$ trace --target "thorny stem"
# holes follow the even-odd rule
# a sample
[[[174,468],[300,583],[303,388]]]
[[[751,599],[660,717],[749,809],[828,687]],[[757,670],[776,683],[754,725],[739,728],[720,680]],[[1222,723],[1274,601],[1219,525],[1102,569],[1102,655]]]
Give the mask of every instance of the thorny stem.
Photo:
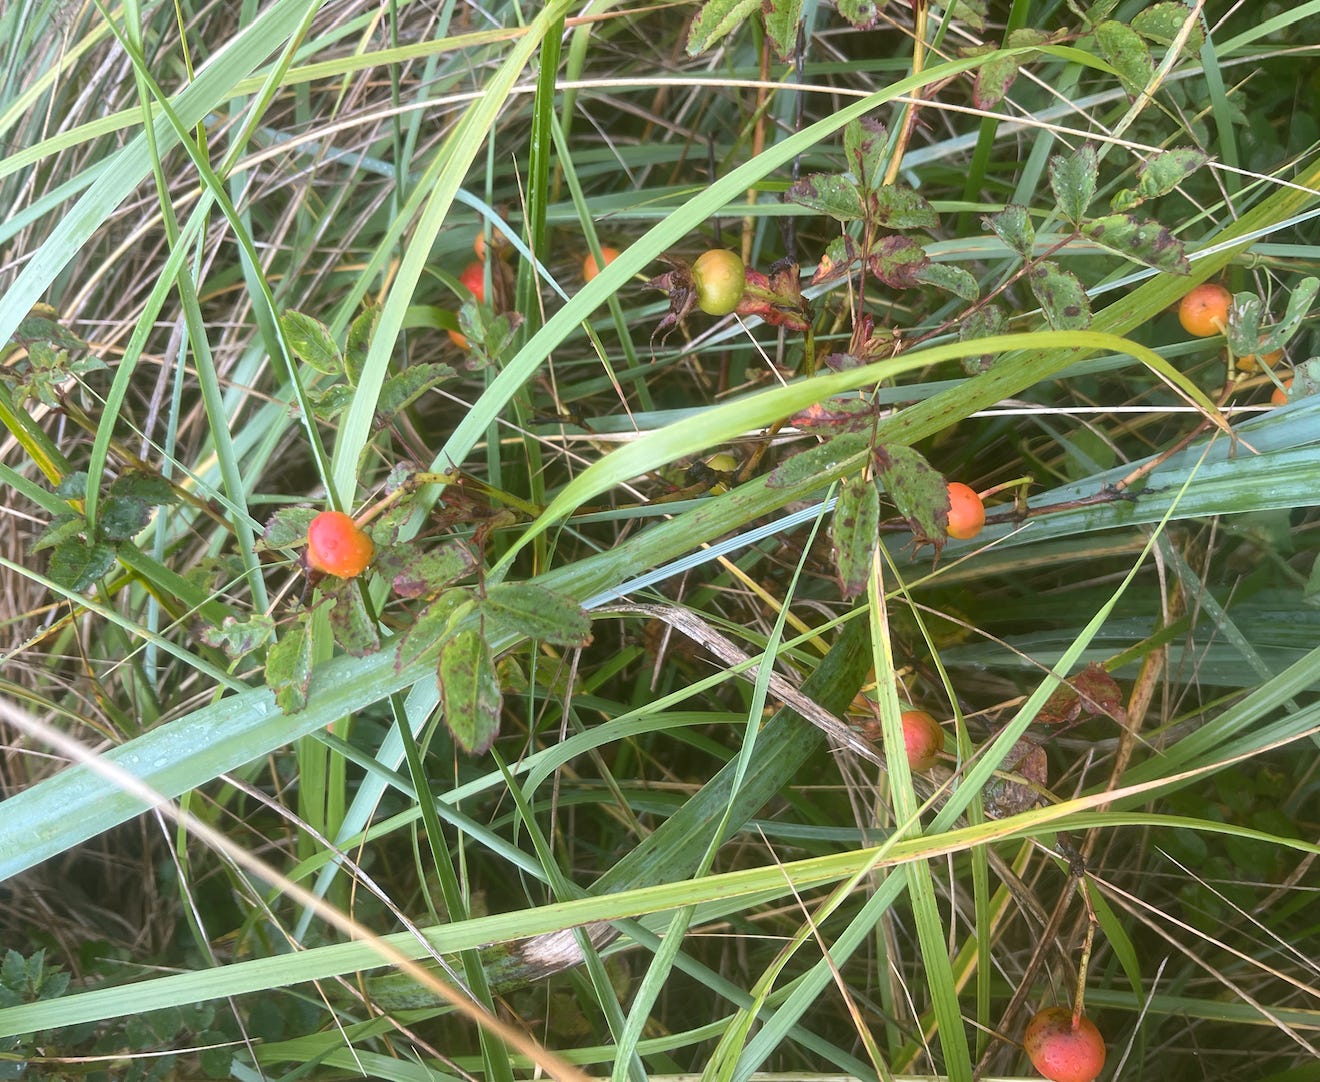
[[[1093,944],[1095,928],[1098,921],[1089,896],[1089,886],[1084,872],[1077,877],[1078,890],[1086,909],[1087,917],[1086,933],[1078,966],[1077,982],[1071,1023],[1074,1030],[1078,1028],[1083,1013],[1086,978]]]

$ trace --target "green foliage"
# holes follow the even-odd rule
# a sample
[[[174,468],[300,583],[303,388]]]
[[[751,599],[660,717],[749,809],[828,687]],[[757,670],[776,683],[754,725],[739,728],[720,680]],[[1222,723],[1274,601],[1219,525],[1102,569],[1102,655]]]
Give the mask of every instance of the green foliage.
[[[1314,860],[1320,408],[1316,203],[1320,125],[1310,114],[1315,5],[885,3],[713,0],[689,7],[532,5],[338,5],[331,20],[295,0],[144,10],[124,22],[73,4],[0,4],[0,248],[0,474],[6,487],[4,756],[0,829],[0,1070],[80,1077],[601,1077],[1021,1077],[1020,1028],[1036,1005],[1071,1002],[1089,926],[1085,1005],[1135,1075],[1290,1078],[1304,1063],[1308,880]],[[314,514],[350,508],[375,548],[358,579],[309,574],[302,551]],[[746,264],[734,311],[701,311],[690,267],[708,249],[728,249]],[[948,753],[916,776],[896,754],[905,703],[940,720]],[[1223,334],[1190,340],[1171,310],[1205,280],[1233,295]],[[947,539],[949,477],[987,495],[987,527],[973,542]],[[620,254],[588,283],[581,258],[606,244]],[[405,972],[375,936],[435,974]]]
[[[488,750],[498,734],[501,708],[503,700],[492,654],[481,627],[461,629],[441,644],[437,675],[446,724],[458,747],[470,754],[479,754]]]
[[[848,479],[842,486],[832,522],[832,537],[843,597],[852,597],[863,591],[872,571],[872,561],[876,548],[880,510],[879,497],[874,483],[867,477],[859,475]]]

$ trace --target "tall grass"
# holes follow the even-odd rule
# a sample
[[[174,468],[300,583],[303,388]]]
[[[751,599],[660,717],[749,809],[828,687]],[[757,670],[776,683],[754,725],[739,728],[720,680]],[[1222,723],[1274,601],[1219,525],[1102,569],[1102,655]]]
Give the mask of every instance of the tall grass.
[[[1307,279],[1315,267],[1320,133],[1311,114],[1320,6],[1004,4],[887,5],[861,30],[832,7],[802,4],[799,53],[782,57],[753,4],[700,50],[685,47],[699,7],[270,2],[217,5],[12,5],[0,12],[0,308],[5,654],[0,785],[0,1074],[48,1077],[473,1078],[1031,1077],[1020,1035],[1034,1009],[1083,996],[1109,1047],[1105,1077],[1313,1078],[1320,1060],[1317,922],[1315,500],[1320,484],[1320,375]],[[939,224],[911,231],[936,270],[907,289],[856,275],[805,285],[812,330],[693,313],[659,336],[668,298],[645,282],[717,245],[764,272],[786,258],[808,279],[843,227],[788,192],[794,179],[843,172],[861,118],[886,125],[876,168],[929,201]],[[1135,209],[1183,245],[1191,270],[1157,269],[1075,235],[1058,171],[1095,147],[1094,216],[1170,148],[1200,148],[1207,162]],[[360,584],[313,587],[300,563],[297,507],[366,512],[383,556]],[[467,755],[442,710],[436,655],[461,640],[503,689],[499,737]],[[934,554],[905,519],[937,473],[991,493],[986,531]],[[858,590],[840,589],[846,519],[875,447],[912,467],[891,474]],[[1240,295],[1228,335],[1190,341],[1169,310],[1194,282],[1214,279]],[[912,704],[944,723],[947,752],[931,772],[908,769],[899,714]],[[1025,271],[1048,259],[1076,277],[1095,316],[1067,326]],[[1066,688],[1093,664],[1114,677],[1122,699],[1050,728]],[[1233,363],[1255,311],[1287,341],[1277,372]],[[1024,206],[1035,234],[1024,254],[983,221]],[[1108,18],[1143,29],[1140,51],[1106,52],[1092,25]],[[479,233],[489,245],[481,307],[458,282]],[[1049,766],[1033,789],[1014,772],[1021,738],[1040,742]],[[994,65],[1021,67],[1002,101],[982,98]],[[580,261],[605,244],[621,254],[588,283]],[[401,600],[389,569],[438,579]],[[463,552],[473,562],[442,587],[437,566]],[[1266,405],[1291,373],[1290,403]]]

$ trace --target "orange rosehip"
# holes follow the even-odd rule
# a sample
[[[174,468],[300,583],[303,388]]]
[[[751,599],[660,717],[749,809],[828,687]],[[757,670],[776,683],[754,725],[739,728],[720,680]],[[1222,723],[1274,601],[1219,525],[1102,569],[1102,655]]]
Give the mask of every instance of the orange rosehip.
[[[1179,304],[1178,314],[1181,325],[1189,334],[1199,337],[1205,337],[1223,333],[1232,297],[1227,289],[1216,283],[1202,283],[1185,295]]]
[[[1287,404],[1289,400],[1288,392],[1291,388],[1294,380],[1290,378],[1283,382],[1282,386],[1276,386],[1271,395],[1270,401],[1273,406],[1281,406]]]
[[[949,536],[956,539],[965,540],[973,538],[981,532],[985,521],[985,512],[984,505],[979,495],[967,485],[959,482],[952,482],[947,485],[950,506],[946,530]]]
[[[306,557],[308,566],[314,570],[340,578],[349,579],[360,575],[370,563],[374,555],[374,545],[371,539],[348,514],[338,511],[326,511],[318,514],[309,525]]]
[[[1235,358],[1235,368],[1245,373],[1251,373],[1263,368],[1272,368],[1282,359],[1284,354],[1282,349],[1277,349],[1261,355],[1255,354],[1249,354]]]
[[[588,252],[582,261],[582,273],[584,281],[590,282],[599,274],[602,267],[598,266],[594,253]],[[601,253],[606,267],[620,255],[618,250],[610,246],[601,246]]]

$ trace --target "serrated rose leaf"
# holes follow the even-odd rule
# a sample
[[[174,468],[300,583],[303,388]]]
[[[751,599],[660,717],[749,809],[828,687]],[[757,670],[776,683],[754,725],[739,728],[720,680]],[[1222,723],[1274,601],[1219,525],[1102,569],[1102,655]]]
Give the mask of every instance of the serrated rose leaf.
[[[919,193],[903,185],[894,184],[878,188],[870,194],[869,205],[871,219],[881,227],[898,230],[915,229],[935,229],[938,225],[938,216],[932,207]]]
[[[591,641],[591,621],[576,600],[536,585],[525,583],[504,583],[490,588],[480,603],[480,610],[490,625],[500,631],[562,646],[585,646]]]
[[[857,183],[847,176],[836,174],[811,174],[792,183],[788,190],[788,199],[843,222],[859,220],[864,216],[864,209]]]
[[[437,672],[444,720],[457,745],[468,754],[480,754],[488,750],[498,733],[502,696],[494,663],[482,633],[473,627],[459,632],[442,644]]]
[[[265,673],[266,683],[275,695],[276,703],[284,714],[296,713],[305,708],[312,667],[311,641],[304,625],[300,623],[285,631],[267,651]]]
[[[329,613],[329,622],[334,640],[345,651],[355,656],[364,656],[379,649],[380,644],[375,625],[366,610],[358,583],[351,579],[342,579],[331,576],[321,581],[320,590],[331,602]]]
[[[878,187],[883,176],[884,153],[888,142],[887,130],[882,123],[869,117],[848,123],[844,131],[844,152],[848,165],[861,188],[870,189]]]
[[[842,487],[831,524],[831,536],[843,595],[846,599],[855,596],[864,590],[870,575],[873,557],[878,541],[879,513],[879,496],[874,482],[860,474],[848,479]]]
[[[892,235],[884,238],[873,250],[868,261],[868,266],[872,274],[886,285],[896,289],[910,288],[917,283],[917,274],[929,261],[921,245],[906,236]]]
[[[1072,223],[1079,224],[1085,217],[1087,209],[1094,198],[1098,181],[1098,157],[1094,145],[1086,142],[1069,155],[1055,155],[1050,158],[1048,169],[1050,184],[1061,213]]]
[[[378,557],[377,572],[390,575],[394,590],[399,596],[409,598],[434,597],[450,584],[468,574],[476,565],[476,558],[467,547],[452,540],[420,554],[410,547],[391,551],[388,561]]]
[[[932,544],[938,557],[946,541],[949,502],[947,485],[942,475],[932,467],[917,450],[903,445],[883,445],[875,448],[874,456],[877,478],[885,491],[909,524],[915,545]]]
[[[999,768],[999,775],[1017,775],[1013,777],[996,776],[989,781],[982,792],[983,807],[986,817],[994,819],[1002,819],[1030,810],[1041,802],[1043,796],[1035,787],[1045,787],[1048,774],[1048,763],[1045,750],[1033,741],[1022,738],[1013,745]]]
[[[1154,75],[1154,63],[1149,48],[1140,36],[1127,25],[1116,20],[1106,20],[1096,27],[1096,40],[1103,58],[1114,68],[1124,88],[1130,96],[1136,96],[1149,85]]]
[[[810,305],[801,292],[799,270],[796,263],[782,262],[773,265],[768,275],[747,267],[744,273],[745,283],[744,292],[735,310],[742,318],[755,317],[770,325],[781,326],[799,332],[805,332],[812,324]]]
[[[318,372],[329,375],[342,373],[344,366],[342,356],[326,325],[312,317],[299,312],[290,310],[279,317],[280,327],[290,349],[296,357]]]
[[[1027,208],[1018,204],[1010,204],[997,214],[985,217],[983,221],[1010,248],[1025,258],[1031,256],[1035,242],[1035,231]]]
[[[1083,224],[1081,231],[1084,236],[1136,262],[1172,273],[1185,274],[1190,273],[1190,264],[1185,254],[1184,245],[1158,222],[1138,219],[1128,214],[1113,214],[1090,220]]]
[[[1083,287],[1075,275],[1062,269],[1053,261],[1042,261],[1031,268],[1028,277],[1029,284],[1051,327],[1057,330],[1080,330],[1089,327],[1091,319],[1090,304]]]

